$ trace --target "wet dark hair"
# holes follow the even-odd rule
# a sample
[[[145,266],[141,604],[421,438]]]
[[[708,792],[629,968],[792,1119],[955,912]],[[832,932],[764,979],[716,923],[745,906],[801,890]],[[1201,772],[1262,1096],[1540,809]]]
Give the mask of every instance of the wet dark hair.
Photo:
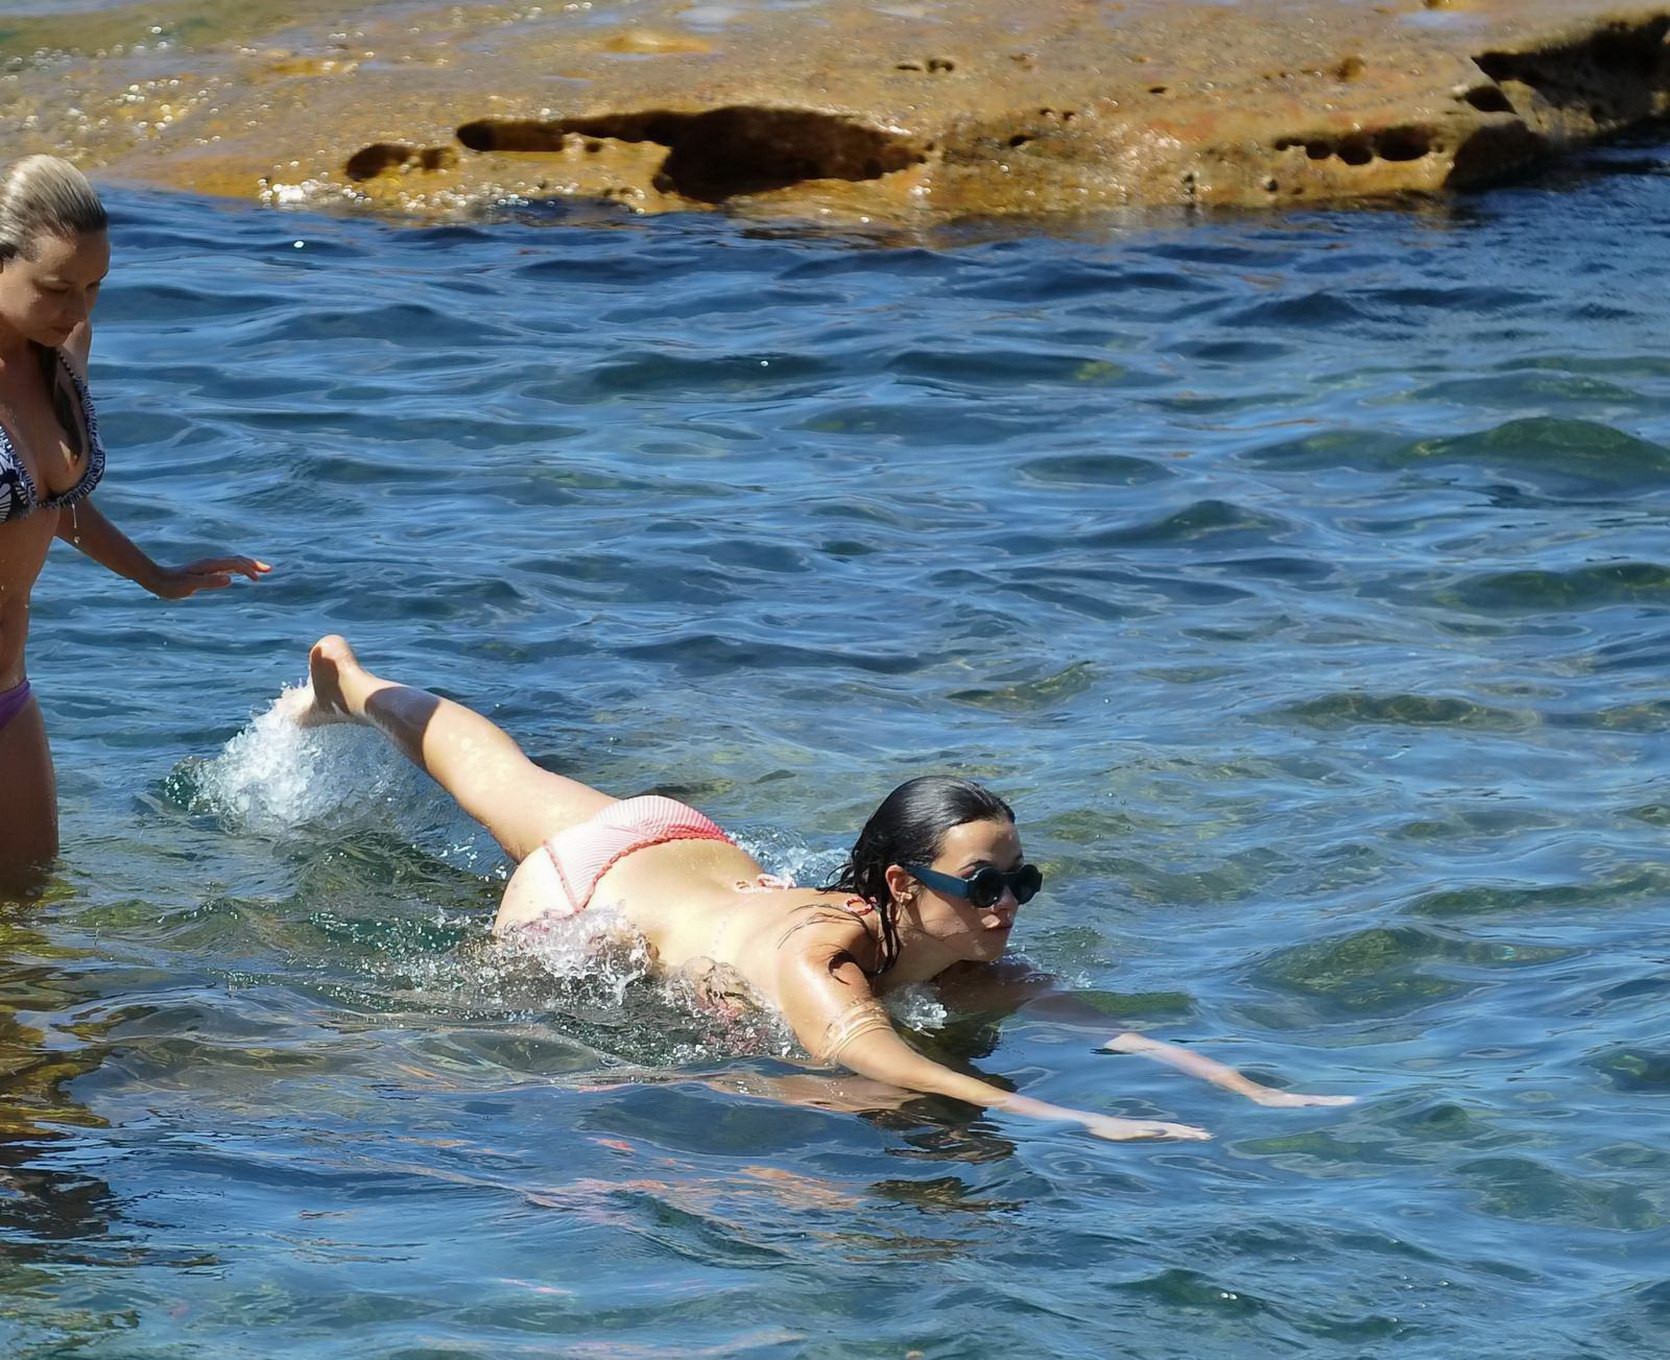
[[[878,973],[892,968],[899,956],[896,907],[885,878],[887,867],[896,864],[929,864],[939,854],[946,834],[957,826],[976,821],[1016,820],[1011,806],[991,791],[968,780],[945,776],[922,776],[894,788],[868,819],[843,866],[821,890],[852,893],[875,905],[880,919],[882,959]]]

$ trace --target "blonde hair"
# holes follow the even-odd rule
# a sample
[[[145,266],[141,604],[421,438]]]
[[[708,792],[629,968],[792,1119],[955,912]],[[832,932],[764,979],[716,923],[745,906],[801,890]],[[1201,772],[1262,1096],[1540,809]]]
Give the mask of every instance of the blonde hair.
[[[51,155],[31,155],[13,162],[0,177],[0,262],[19,256],[30,259],[33,242],[42,235],[74,236],[106,230],[108,222],[107,212],[86,177],[71,162]]]

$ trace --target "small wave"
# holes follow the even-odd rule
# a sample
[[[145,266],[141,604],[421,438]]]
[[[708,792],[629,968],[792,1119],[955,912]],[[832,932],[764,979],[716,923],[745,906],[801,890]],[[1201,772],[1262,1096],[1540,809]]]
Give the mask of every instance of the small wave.
[[[482,346],[507,339],[507,332],[501,327],[468,319],[456,311],[427,303],[397,302],[345,308],[330,306],[307,307],[299,304],[289,308],[260,335],[262,343],[370,341],[405,347]]]
[[[1302,327],[1308,330],[1320,327],[1345,326],[1351,323],[1379,319],[1352,301],[1327,290],[1319,290],[1303,295],[1285,297],[1248,306],[1226,317],[1226,323],[1238,329],[1255,330],[1264,327]]]
[[[1097,668],[1090,662],[1076,662],[1059,671],[1032,679],[1001,686],[959,689],[946,696],[953,702],[994,711],[1011,713],[1045,711],[1055,708],[1087,692],[1095,685]]]
[[[1520,480],[1542,494],[1563,497],[1598,494],[1615,495],[1661,488],[1670,476],[1670,449],[1596,421],[1539,416],[1516,419],[1477,433],[1421,441],[1412,446],[1407,456],[1412,465],[1423,461],[1471,466]]]
[[[1670,1093],[1670,1051],[1639,1047],[1614,1047],[1591,1058],[1590,1065],[1618,1090],[1656,1094]]]
[[[1347,469],[1375,473],[1396,473],[1425,468],[1469,471],[1478,476],[1510,480],[1536,494],[1560,498],[1620,495],[1662,488],[1670,474],[1670,449],[1596,421],[1539,416],[1511,420],[1479,432],[1412,440],[1377,431],[1335,429],[1275,443],[1240,455],[1250,465],[1286,470]]]
[[[1021,476],[1036,482],[1088,487],[1097,486],[1127,487],[1141,485],[1174,476],[1170,470],[1152,459],[1103,452],[1037,457],[1020,463],[1017,470]]]
[[[1454,696],[1401,693],[1377,695],[1353,692],[1324,695],[1277,710],[1283,715],[1315,727],[1330,729],[1364,724],[1417,727],[1450,727],[1502,731],[1520,731],[1535,725],[1535,715],[1492,707]]]
[[[1399,308],[1413,311],[1432,310],[1448,314],[1462,314],[1470,316],[1490,315],[1536,305],[1544,300],[1542,295],[1518,289],[1496,286],[1403,286],[1364,289],[1359,295],[1373,302],[1377,308]]]
[[[1670,886],[1670,874],[1656,866],[1646,866],[1633,873],[1614,874],[1591,882],[1542,883],[1478,883],[1426,893],[1408,904],[1409,914],[1429,919],[1450,920],[1485,917],[1519,918],[1537,914],[1554,914],[1567,921],[1575,921],[1584,913],[1605,913],[1613,916],[1639,903],[1650,910]]]
[[[1483,970],[1532,968],[1564,958],[1568,950],[1514,942],[1459,939],[1424,927],[1374,927],[1274,950],[1258,963],[1252,975],[1260,986],[1309,1002],[1317,1014],[1328,1016],[1363,1015],[1402,1016],[1453,1001],[1483,987]]]
[[[739,671],[794,670],[848,667],[885,675],[912,674],[924,663],[917,657],[830,647],[815,648],[733,638],[702,632],[651,643],[621,646],[618,653],[629,658],[673,665],[690,675],[724,674]]]
[[[1264,547],[1297,533],[1295,524],[1282,518],[1227,501],[1206,498],[1191,503],[1171,513],[1138,524],[1084,534],[1080,541],[1087,546],[1099,548],[1126,548],[1196,544],[1219,548],[1230,546]]]
[[[928,449],[965,449],[1007,444],[1032,434],[1034,423],[1007,414],[985,413],[973,408],[965,398],[934,402],[917,395],[902,401],[824,402],[792,428],[826,437],[845,437],[892,446],[906,445]]]
[[[1440,604],[1478,610],[1517,613],[1562,612],[1634,604],[1659,605],[1670,593],[1670,567],[1653,561],[1622,561],[1600,563],[1564,570],[1530,569],[1473,575],[1436,594]]]

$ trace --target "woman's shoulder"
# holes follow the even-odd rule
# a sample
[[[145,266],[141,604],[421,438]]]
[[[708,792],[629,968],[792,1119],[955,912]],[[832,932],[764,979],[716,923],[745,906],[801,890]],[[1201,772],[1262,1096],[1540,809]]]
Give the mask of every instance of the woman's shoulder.
[[[803,889],[784,892],[769,939],[776,952],[851,953],[868,972],[875,962],[872,958],[879,925],[873,905],[860,898],[839,891],[829,892]]]
[[[862,930],[865,918],[875,915],[875,906],[864,899],[842,890],[821,889],[799,886],[792,877],[762,873],[753,879],[735,881],[734,891],[745,899],[753,899],[748,905],[764,906],[768,903],[784,916],[805,916],[831,924],[851,924]]]

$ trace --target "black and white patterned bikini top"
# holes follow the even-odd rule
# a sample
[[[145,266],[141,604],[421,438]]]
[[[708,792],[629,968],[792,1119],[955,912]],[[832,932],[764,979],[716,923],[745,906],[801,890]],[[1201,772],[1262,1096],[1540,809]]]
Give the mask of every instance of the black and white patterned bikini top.
[[[87,386],[58,349],[40,349],[44,377],[53,395],[54,410],[61,425],[72,436],[80,429],[85,429],[85,468],[74,486],[62,494],[41,498],[4,422],[0,420],[0,523],[21,518],[37,509],[70,507],[90,496],[105,472],[105,453],[100,439],[93,404]],[[65,392],[62,379],[66,379],[80,407],[79,424]],[[8,413],[0,405],[0,417]]]

